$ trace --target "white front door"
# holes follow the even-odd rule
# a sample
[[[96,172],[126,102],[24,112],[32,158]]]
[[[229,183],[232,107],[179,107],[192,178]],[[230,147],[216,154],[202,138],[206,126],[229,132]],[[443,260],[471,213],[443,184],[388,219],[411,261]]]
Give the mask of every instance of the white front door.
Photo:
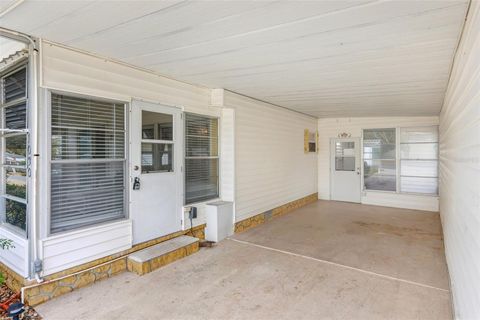
[[[361,164],[360,153],[360,138],[331,139],[331,199],[333,200],[359,203],[361,199],[361,172],[360,168]]]
[[[130,195],[130,216],[133,222],[133,240],[134,244],[152,239],[181,230],[183,182],[181,169],[183,149],[183,126],[181,118],[181,110],[177,108],[139,101],[133,101],[131,112],[131,119],[130,170],[131,174]]]

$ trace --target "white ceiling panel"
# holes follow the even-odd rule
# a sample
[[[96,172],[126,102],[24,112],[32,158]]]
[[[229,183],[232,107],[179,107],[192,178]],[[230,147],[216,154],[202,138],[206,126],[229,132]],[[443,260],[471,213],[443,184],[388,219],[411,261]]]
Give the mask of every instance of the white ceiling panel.
[[[23,1],[0,18],[0,25],[84,50],[113,58],[185,81],[215,88],[224,88],[318,117],[347,116],[383,116],[438,115],[442,104],[454,53],[465,17],[468,0],[436,1],[414,0],[314,1],[172,1]]]

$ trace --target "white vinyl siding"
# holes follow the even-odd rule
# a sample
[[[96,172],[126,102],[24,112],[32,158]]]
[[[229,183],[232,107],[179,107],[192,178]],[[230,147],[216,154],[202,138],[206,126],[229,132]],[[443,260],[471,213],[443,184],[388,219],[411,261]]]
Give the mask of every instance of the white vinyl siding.
[[[55,233],[123,218],[125,217],[125,164],[126,160],[125,151],[125,104],[91,98],[81,98],[60,94],[52,93],[51,98],[51,176],[50,229],[51,233]]]
[[[218,198],[219,194],[219,176],[218,123],[218,119],[194,114],[186,113],[185,116],[185,204],[188,204]]]
[[[467,19],[464,32],[455,58],[451,76],[440,117],[439,133],[440,165],[440,181],[439,185],[440,199],[440,211],[444,236],[445,252],[449,271],[455,319],[480,319],[480,134],[480,1],[471,1],[471,5]]]
[[[239,221],[317,192],[317,153],[304,153],[304,130],[316,131],[316,119],[312,117],[237,94],[225,90],[224,106],[235,110],[235,206],[235,220]]]

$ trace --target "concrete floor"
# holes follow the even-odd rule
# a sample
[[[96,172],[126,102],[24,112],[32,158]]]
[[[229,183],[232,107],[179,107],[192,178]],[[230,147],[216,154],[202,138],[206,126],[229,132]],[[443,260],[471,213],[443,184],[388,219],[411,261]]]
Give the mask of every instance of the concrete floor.
[[[315,203],[222,242],[214,248],[203,249],[198,253],[141,277],[129,272],[79,290],[37,307],[38,312],[47,320],[64,319],[452,319],[452,314],[440,222],[438,214],[418,211],[324,201]]]

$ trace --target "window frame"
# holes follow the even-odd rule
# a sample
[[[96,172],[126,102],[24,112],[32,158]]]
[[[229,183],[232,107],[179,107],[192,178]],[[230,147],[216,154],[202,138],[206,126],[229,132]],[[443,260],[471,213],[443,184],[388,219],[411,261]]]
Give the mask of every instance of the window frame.
[[[183,182],[183,197],[182,201],[184,206],[193,206],[204,203],[221,199],[221,140],[221,117],[203,114],[192,112],[182,112],[182,122],[184,135],[183,140],[183,160],[182,164]],[[186,153],[187,141],[187,133],[186,118],[188,114],[211,119],[216,119],[218,128],[217,135],[217,146],[218,154],[217,156],[201,157],[192,157],[199,159],[217,159],[218,163],[217,193],[217,196],[211,198],[193,202],[187,203],[186,198],[186,189],[187,185],[186,176],[186,162],[187,158]]]
[[[46,157],[43,167],[45,174],[45,185],[46,202],[45,232],[47,237],[76,233],[106,225],[128,220],[130,215],[129,208],[130,180],[129,166],[130,142],[130,113],[131,103],[128,101],[123,101],[118,99],[90,94],[82,94],[68,91],[53,89],[47,89],[45,95],[45,102],[46,110],[45,114],[46,118],[44,122],[46,125],[45,135],[46,139],[45,148]],[[123,104],[125,113],[124,120],[124,126],[125,130],[124,139],[124,155],[123,159],[124,177],[124,201],[123,205],[124,215],[122,218],[101,222],[94,224],[52,233],[51,228],[51,188],[52,142],[52,94],[64,95],[72,97],[97,100],[113,103]]]
[[[29,232],[30,208],[29,204],[30,188],[29,174],[30,170],[30,157],[29,153],[30,147],[30,133],[29,129],[30,115],[30,107],[29,92],[31,84],[30,78],[30,66],[28,57],[23,57],[2,71],[0,78],[0,114],[1,128],[5,129],[6,122],[4,109],[24,103],[26,107],[25,124],[25,129],[21,132],[0,132],[1,153],[0,154],[0,175],[2,183],[0,187],[0,196],[5,200],[11,200],[25,205],[25,230],[6,221],[0,221],[0,225],[4,228],[23,238],[27,239]],[[15,167],[11,165],[5,165],[6,138],[20,136],[24,135],[26,140],[25,147],[25,164],[24,168],[26,173],[25,199],[6,194],[6,176],[5,169],[8,167]],[[7,103],[4,102],[3,87],[4,79],[17,72],[25,68],[25,95]]]
[[[361,164],[362,162],[361,171],[361,191],[365,193],[368,192],[378,193],[410,195],[430,197],[439,197],[438,187],[439,181],[439,177],[437,177],[437,194],[427,193],[405,192],[401,192],[401,167],[401,152],[400,148],[401,144],[400,137],[402,127],[403,128],[430,127],[437,127],[437,131],[439,126],[438,124],[418,124],[414,125],[397,126],[377,127],[361,127]],[[395,161],[396,167],[395,171],[396,179],[396,191],[380,190],[371,190],[365,188],[364,177],[364,130],[371,130],[374,129],[395,129]],[[437,170],[439,170],[439,153],[438,151],[437,156]],[[437,143],[439,144],[439,140]]]
[[[398,135],[398,127],[375,127],[371,128],[362,128],[361,135],[361,192],[373,192],[388,193],[393,194],[398,193],[399,188],[398,181],[399,174],[398,167],[399,163],[398,162],[398,142],[399,144]],[[364,160],[364,130],[385,130],[388,129],[395,129],[395,159],[380,159],[385,161],[395,161],[395,191],[387,190],[382,190],[366,189],[364,180],[365,176],[365,172],[364,171],[365,167]]]
[[[398,156],[397,163],[398,161],[398,182],[397,186],[399,193],[404,194],[415,195],[430,196],[438,197],[439,195],[439,165],[440,161],[439,156],[440,149],[439,148],[440,141],[439,136],[439,125],[438,124],[434,125],[426,125],[404,126],[398,127],[397,130],[399,135],[397,144],[401,147],[401,129],[404,128],[433,127],[437,127],[437,142],[432,142],[437,144],[437,157],[435,160],[437,163],[437,178],[436,176],[437,184],[437,193],[427,193],[411,192],[407,192],[401,191],[401,180],[402,176],[401,167],[401,149],[399,148],[397,156]],[[435,159],[428,159],[432,161]]]

